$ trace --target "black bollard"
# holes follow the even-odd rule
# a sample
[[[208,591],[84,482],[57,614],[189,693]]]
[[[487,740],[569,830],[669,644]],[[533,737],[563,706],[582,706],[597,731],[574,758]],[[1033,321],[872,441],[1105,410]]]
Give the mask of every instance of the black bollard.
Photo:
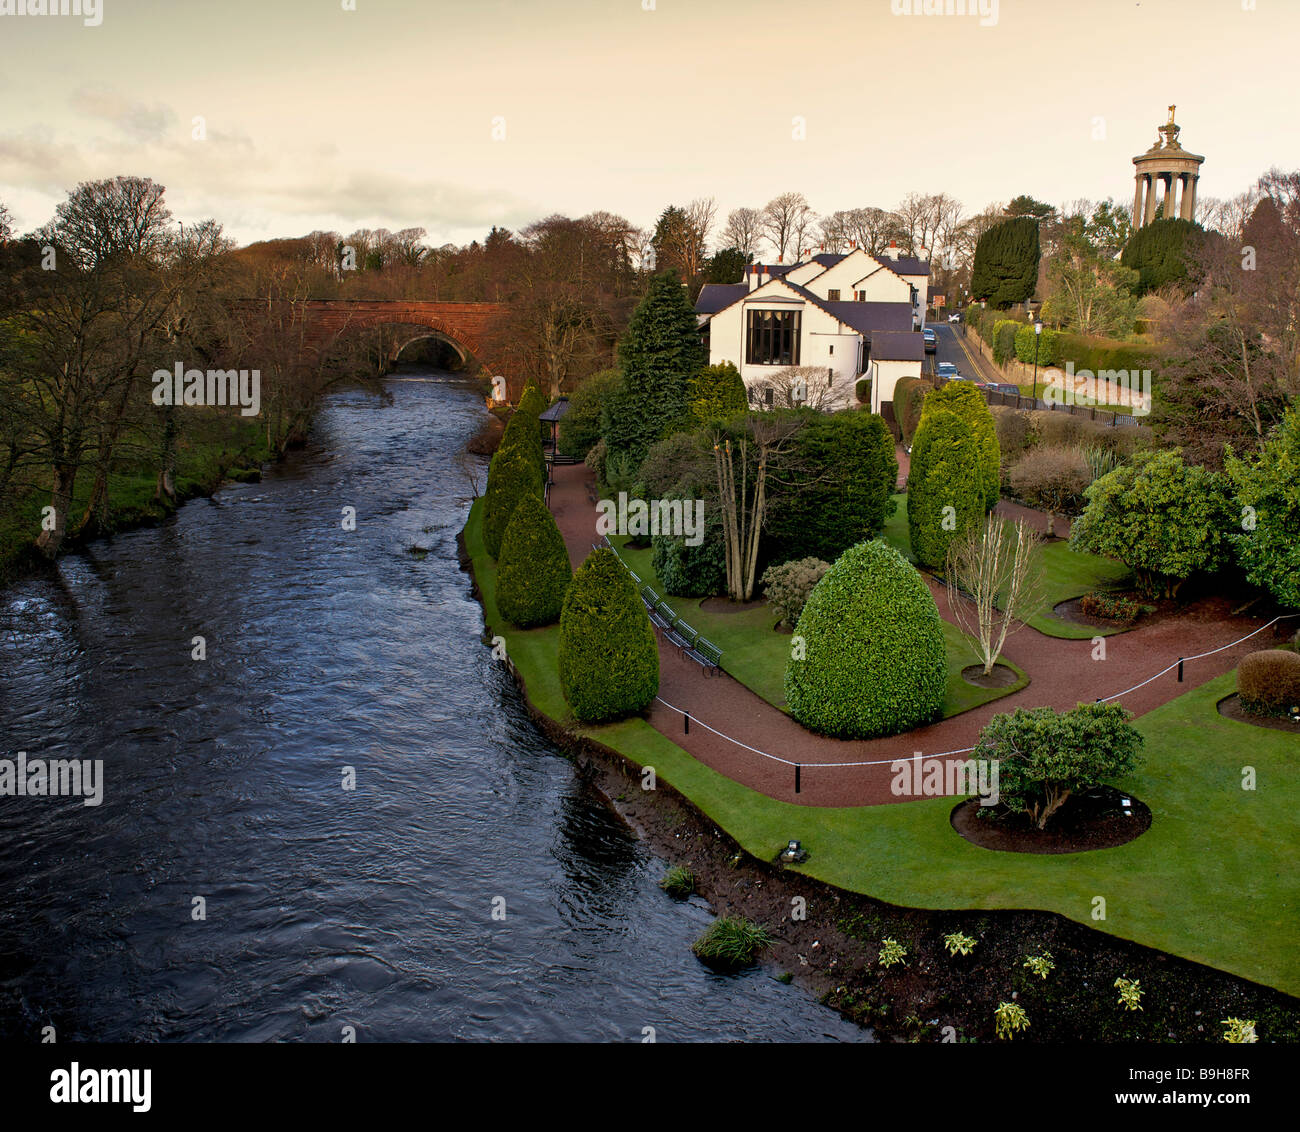
[[[795,765],[795,792],[796,794],[800,793],[801,767],[800,763]]]
[[[689,711],[683,712],[684,724],[684,734],[689,734],[689,724],[690,718]]]
[[[1183,666],[1184,658],[1180,657],[1178,662],[1177,677],[1177,682],[1183,682],[1184,677]]]

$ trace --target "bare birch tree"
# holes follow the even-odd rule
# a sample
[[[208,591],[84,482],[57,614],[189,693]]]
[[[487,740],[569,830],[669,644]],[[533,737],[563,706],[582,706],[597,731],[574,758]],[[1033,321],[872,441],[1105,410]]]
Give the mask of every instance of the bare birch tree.
[[[1039,565],[1040,536],[1024,522],[1013,522],[989,515],[983,526],[974,526],[950,545],[945,573],[950,611],[959,626],[977,642],[985,676],[991,673],[1007,637],[1018,629],[1042,599],[1042,572]]]

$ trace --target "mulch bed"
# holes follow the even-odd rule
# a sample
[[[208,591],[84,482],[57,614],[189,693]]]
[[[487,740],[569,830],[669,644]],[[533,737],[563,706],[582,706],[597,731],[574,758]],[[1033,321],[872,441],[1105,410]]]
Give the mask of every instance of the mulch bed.
[[[996,819],[979,818],[979,799],[971,799],[957,806],[950,815],[951,825],[964,839],[980,847],[996,851],[1044,854],[1074,853],[1119,846],[1135,839],[1151,827],[1152,817],[1149,808],[1140,800],[1104,785],[1082,794],[1072,795],[1051,818],[1047,829],[1039,831],[1025,814],[1018,814]],[[1125,816],[1120,806],[1120,798],[1130,798],[1132,816]]]
[[[983,664],[976,664],[962,668],[961,675],[965,682],[983,688],[997,688],[1006,687],[1016,683],[1019,678],[1016,672],[1008,666],[1000,664],[995,664],[991,672],[986,676],[983,671]]]
[[[1082,598],[1074,598],[1057,604],[1053,607],[1052,616],[1059,620],[1088,627],[1126,630],[1132,628],[1140,622],[1146,623],[1154,618],[1141,613],[1134,621],[1120,621],[1095,617],[1082,612],[1081,605]]]
[[[1261,716],[1248,712],[1241,703],[1239,695],[1235,693],[1218,702],[1217,707],[1219,714],[1229,719],[1254,726],[1288,732],[1300,738],[1300,725],[1282,717]]]

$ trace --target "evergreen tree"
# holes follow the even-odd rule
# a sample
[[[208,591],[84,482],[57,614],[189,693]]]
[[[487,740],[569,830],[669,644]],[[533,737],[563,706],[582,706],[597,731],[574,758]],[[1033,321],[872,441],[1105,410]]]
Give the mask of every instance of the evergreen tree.
[[[691,380],[688,397],[691,411],[699,423],[705,424],[718,420],[727,420],[747,410],[748,402],[744,381],[735,365],[730,362],[723,362],[718,365],[706,366]]]
[[[499,610],[511,623],[523,628],[553,624],[559,619],[566,591],[572,576],[567,548],[562,535],[546,504],[536,496],[526,492],[515,507],[501,544],[498,564],[496,597]]]
[[[1122,266],[1138,271],[1138,294],[1145,294],[1171,283],[1189,286],[1188,264],[1199,248],[1204,234],[1199,225],[1183,219],[1160,219],[1146,225],[1134,232],[1121,255]]]
[[[947,409],[934,409],[924,413],[914,438],[908,481],[907,510],[912,552],[918,562],[932,569],[944,566],[950,543],[982,520],[986,512],[987,478],[985,455],[979,438],[973,434],[965,417]]]
[[[484,522],[483,533],[485,548],[494,559],[499,556],[502,540],[515,508],[524,495],[531,494],[541,497],[543,486],[537,475],[535,465],[527,454],[518,447],[499,449],[491,460],[484,500]]]
[[[978,240],[972,271],[971,293],[973,298],[986,301],[1001,309],[1030,298],[1036,284],[1040,254],[1038,221],[1030,217],[1017,217],[989,228]]]
[[[622,386],[612,395],[602,416],[602,432],[612,455],[624,452],[639,464],[651,444],[681,427],[688,419],[688,387],[691,378],[707,363],[695,315],[685,291],[674,272],[666,271],[653,276],[646,296],[636,308],[619,348],[619,361],[623,376]]]

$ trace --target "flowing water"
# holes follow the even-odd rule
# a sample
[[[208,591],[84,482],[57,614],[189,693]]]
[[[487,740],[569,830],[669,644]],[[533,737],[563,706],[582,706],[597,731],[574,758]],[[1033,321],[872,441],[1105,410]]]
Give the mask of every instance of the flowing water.
[[[480,641],[482,618],[455,550],[473,492],[454,456],[483,418],[479,392],[454,376],[426,370],[388,382],[389,399],[356,390],[327,398],[308,445],[257,484],[224,487],[213,499],[191,502],[164,526],[127,533],[60,560],[58,579],[26,580],[0,595],[0,757],[103,759],[104,800],[97,808],[68,797],[0,797],[0,1039],[35,1039],[50,1025],[60,1041],[339,1040],[350,1025],[360,1040],[642,1040],[646,1026],[661,1040],[866,1040],[870,1036],[763,969],[722,977],[697,964],[688,945],[712,918],[703,902],[675,903],[656,888],[664,866],[621,824],[528,718],[514,684]],[[343,508],[356,508],[356,530],[344,530]],[[207,659],[191,658],[201,635]]]

